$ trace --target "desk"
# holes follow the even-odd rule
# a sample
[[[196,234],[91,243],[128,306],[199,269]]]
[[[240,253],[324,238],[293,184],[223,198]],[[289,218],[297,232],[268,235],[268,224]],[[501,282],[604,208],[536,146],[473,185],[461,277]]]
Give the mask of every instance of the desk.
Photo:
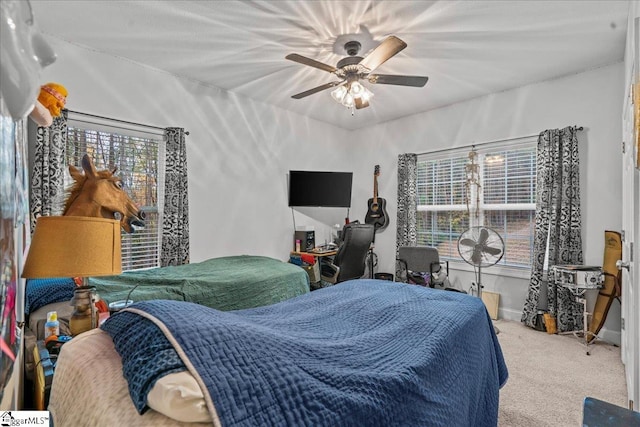
[[[321,278],[320,263],[323,258],[334,257],[337,253],[337,250],[321,252],[304,252],[290,251],[290,257],[298,257],[308,265],[300,265],[307,273],[309,277],[311,290],[315,290],[321,288]],[[305,261],[305,260],[313,259],[313,264],[309,266],[309,261]]]
[[[293,251],[292,250],[291,255],[298,256],[307,255],[319,258],[331,256],[335,256],[337,253],[337,248],[336,250],[325,252],[299,252]]]

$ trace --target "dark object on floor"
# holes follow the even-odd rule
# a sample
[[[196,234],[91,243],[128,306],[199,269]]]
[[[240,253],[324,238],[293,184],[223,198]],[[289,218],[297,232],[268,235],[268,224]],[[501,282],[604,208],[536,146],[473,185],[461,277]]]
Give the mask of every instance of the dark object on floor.
[[[584,398],[583,415],[583,427],[640,427],[640,412],[636,412],[619,406],[590,397]]]
[[[546,331],[546,327],[545,323],[544,316],[545,311],[541,310],[538,310],[535,321],[534,329],[538,331]]]
[[[394,275],[390,273],[386,273],[380,272],[379,273],[375,273],[374,278],[377,279],[382,280],[393,281],[394,279]]]

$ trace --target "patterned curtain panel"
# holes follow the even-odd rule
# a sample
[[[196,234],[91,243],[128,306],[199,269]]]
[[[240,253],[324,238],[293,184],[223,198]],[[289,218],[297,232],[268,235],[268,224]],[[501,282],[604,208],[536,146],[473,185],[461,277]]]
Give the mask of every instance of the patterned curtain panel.
[[[53,124],[49,127],[37,127],[34,157],[34,166],[31,181],[31,196],[30,200],[31,216],[31,233],[34,229],[36,220],[40,216],[61,215],[65,202],[64,174],[68,172],[65,162],[65,155],[67,140],[67,111],[63,110],[61,115],[53,119]]]
[[[165,135],[167,139],[166,146],[165,197],[163,220],[162,246],[160,260],[162,266],[189,264],[189,221],[188,198],[187,166],[185,132],[183,128],[165,128]]]
[[[397,225],[396,248],[396,260],[398,257],[398,248],[402,246],[415,246],[417,241],[416,234],[416,221],[417,199],[416,182],[417,184],[417,154],[407,153],[398,155],[398,178],[397,201]],[[396,280],[402,272],[397,262],[396,264]]]
[[[528,294],[525,303],[521,321],[529,326],[534,327],[537,314],[541,286],[547,286],[548,310],[556,319],[557,328],[559,332],[571,331],[583,328],[582,308],[569,289],[550,283],[543,277],[545,256],[548,245],[548,266],[572,264],[579,265],[583,263],[580,202],[578,142],[574,126],[561,129],[547,130],[539,134],[537,153],[537,183],[534,249],[534,257]]]

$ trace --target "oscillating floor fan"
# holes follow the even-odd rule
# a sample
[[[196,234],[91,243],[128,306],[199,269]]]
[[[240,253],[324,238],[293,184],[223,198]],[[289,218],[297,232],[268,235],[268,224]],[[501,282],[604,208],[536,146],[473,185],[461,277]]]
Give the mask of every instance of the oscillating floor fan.
[[[476,226],[468,229],[461,234],[458,239],[458,251],[463,260],[474,267],[476,279],[475,283],[477,296],[482,300],[482,288],[483,288],[481,275],[482,269],[492,266],[499,262],[504,253],[504,242],[500,235],[494,230],[488,227],[482,226]],[[499,332],[496,328],[496,333]]]

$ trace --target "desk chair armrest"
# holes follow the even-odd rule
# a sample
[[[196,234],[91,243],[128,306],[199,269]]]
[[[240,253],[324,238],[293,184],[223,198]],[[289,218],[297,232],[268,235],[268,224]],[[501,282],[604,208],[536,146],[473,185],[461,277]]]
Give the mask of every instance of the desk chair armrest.
[[[449,274],[449,261],[447,260],[443,262],[439,261],[440,262],[432,262],[430,265],[430,273],[434,273],[438,274],[442,269],[443,265],[445,268],[445,274],[448,278]]]
[[[397,271],[395,281],[398,282],[402,282],[407,283],[408,281],[407,277],[408,273],[408,266],[407,261],[403,259],[398,258],[396,259],[397,267]]]

